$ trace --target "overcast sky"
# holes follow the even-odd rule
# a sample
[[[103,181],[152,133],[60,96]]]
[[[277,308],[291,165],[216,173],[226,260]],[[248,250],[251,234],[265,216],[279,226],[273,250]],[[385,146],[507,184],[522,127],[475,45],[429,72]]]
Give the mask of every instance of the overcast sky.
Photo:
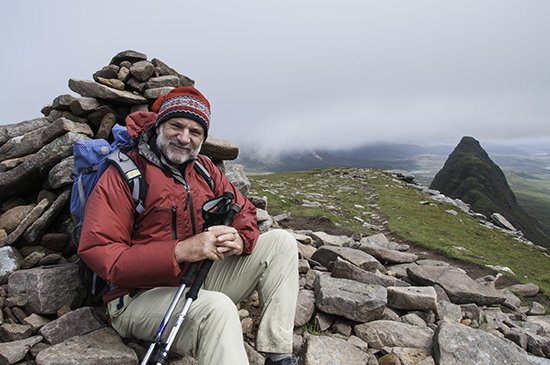
[[[289,1],[285,0],[195,1],[180,0],[146,1],[137,0],[51,1],[3,1],[0,28],[1,124],[11,124],[42,116],[39,109],[60,94],[75,94],[66,85],[70,78],[89,79],[120,51],[131,49],[159,59],[196,81],[196,87],[210,100],[212,107],[212,135],[240,144],[251,143],[266,147],[339,148],[377,141],[398,142],[446,142],[456,145],[465,134],[482,141],[501,140],[550,140],[550,0],[464,0],[457,1],[425,0]]]

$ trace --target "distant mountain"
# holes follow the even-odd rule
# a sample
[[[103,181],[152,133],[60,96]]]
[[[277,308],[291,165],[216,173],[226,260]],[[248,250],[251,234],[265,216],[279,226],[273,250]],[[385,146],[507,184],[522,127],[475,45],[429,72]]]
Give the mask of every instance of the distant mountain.
[[[447,156],[453,149],[449,146],[436,146],[432,147],[409,144],[376,143],[348,149],[328,150],[319,149],[283,151],[270,154],[251,147],[241,147],[238,159],[234,162],[244,165],[246,170],[253,172],[274,172],[310,170],[314,168],[348,167],[388,169],[410,171],[421,168],[413,158],[419,155],[431,154]]]
[[[494,213],[500,213],[518,229],[522,231],[526,238],[540,245],[550,248],[550,230],[539,222],[528,215],[519,205],[514,194],[510,188],[503,172],[490,158],[486,151],[481,147],[478,141],[471,137],[464,137],[448,158],[444,166],[435,176],[430,187],[437,190],[454,199],[458,198],[471,205],[473,210],[488,216]]]

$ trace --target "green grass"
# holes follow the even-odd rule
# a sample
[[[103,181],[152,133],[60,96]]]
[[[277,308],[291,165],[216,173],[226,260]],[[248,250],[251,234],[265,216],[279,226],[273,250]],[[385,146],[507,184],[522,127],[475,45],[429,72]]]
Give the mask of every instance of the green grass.
[[[545,225],[550,227],[550,216],[548,213],[548,207],[550,207],[550,178],[547,176],[523,174],[511,171],[512,170],[504,170],[509,186],[513,190],[518,202],[530,216],[538,220]]]
[[[449,256],[483,265],[503,266],[511,269],[516,276],[503,272],[521,282],[537,284],[545,295],[550,294],[550,258],[544,255],[539,248],[522,243],[502,231],[481,226],[478,221],[451,205],[437,202],[388,173],[379,170],[349,169],[332,169],[281,173],[257,176],[249,176],[252,186],[250,195],[267,196],[269,213],[273,215],[289,211],[293,216],[325,216],[335,225],[354,231],[370,235],[374,232],[364,228],[362,223],[357,218],[367,222],[372,215],[381,215],[388,218],[389,229],[404,238],[424,247],[441,252]],[[304,202],[315,202],[317,207],[303,207]],[[457,215],[445,211],[453,209]],[[431,204],[420,204],[428,200]],[[378,205],[373,207],[373,200]]]

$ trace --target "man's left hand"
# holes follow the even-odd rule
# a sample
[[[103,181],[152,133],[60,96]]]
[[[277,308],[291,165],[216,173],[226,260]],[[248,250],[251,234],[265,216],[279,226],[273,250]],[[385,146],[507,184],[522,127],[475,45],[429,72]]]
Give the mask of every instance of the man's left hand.
[[[244,243],[241,237],[238,232],[234,227],[224,226],[213,226],[206,229],[210,232],[216,236],[217,240],[216,244],[218,253],[223,254],[225,257],[233,255],[241,255],[244,249]]]

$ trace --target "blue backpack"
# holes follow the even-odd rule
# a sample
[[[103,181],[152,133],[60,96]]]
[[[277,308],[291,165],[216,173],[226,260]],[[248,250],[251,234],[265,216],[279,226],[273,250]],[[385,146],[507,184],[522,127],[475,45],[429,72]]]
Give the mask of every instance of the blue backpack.
[[[136,164],[127,153],[136,146],[125,127],[116,124],[111,130],[115,141],[110,144],[104,139],[94,139],[75,142],[73,148],[75,171],[73,175],[74,180],[70,200],[70,211],[74,223],[73,238],[75,244],[78,248],[86,202],[89,196],[102,175],[111,164],[115,165],[128,185],[131,193],[137,216],[145,211],[146,186],[144,177]],[[96,296],[108,289],[108,283],[95,274],[86,266],[91,295]],[[214,190],[214,183],[212,177],[204,166],[195,160],[195,169],[206,181],[212,190]]]

